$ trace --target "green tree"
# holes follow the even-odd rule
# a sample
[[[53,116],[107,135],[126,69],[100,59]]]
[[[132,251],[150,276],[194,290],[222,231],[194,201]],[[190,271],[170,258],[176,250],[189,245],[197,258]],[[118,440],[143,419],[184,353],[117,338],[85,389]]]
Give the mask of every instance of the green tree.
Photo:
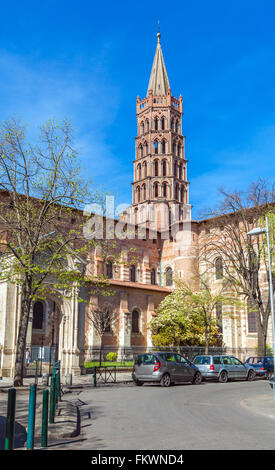
[[[51,120],[41,128],[38,143],[34,146],[27,141],[25,126],[14,119],[3,123],[0,129],[0,243],[0,279],[16,284],[20,287],[21,305],[16,351],[14,385],[23,386],[23,371],[27,329],[32,305],[36,299],[43,299],[47,295],[53,293],[60,296],[76,296],[80,287],[86,285],[92,290],[98,288],[102,290],[106,284],[104,277],[96,279],[87,271],[87,255],[96,242],[92,240],[83,240],[83,226],[87,220],[80,209],[87,203],[100,201],[100,194],[91,194],[88,184],[81,178],[76,153],[73,146],[73,134],[69,121],[64,121],[58,124]]]
[[[270,295],[266,293],[263,277],[268,278],[268,266],[266,252],[266,241],[262,237],[251,237],[246,234],[260,224],[265,213],[274,207],[274,188],[265,181],[260,179],[250,185],[246,191],[239,191],[229,192],[221,190],[223,200],[218,208],[210,211],[206,215],[212,219],[204,221],[206,230],[202,237],[200,259],[206,265],[206,272],[213,270],[217,258],[221,258],[223,265],[223,278],[235,291],[237,295],[246,300],[251,312],[255,312],[257,329],[259,355],[265,355],[268,324],[270,312]]]
[[[151,322],[150,326],[152,334],[153,345],[163,346],[168,345],[174,346],[183,345],[205,345],[205,353],[208,354],[209,345],[216,343],[219,336],[220,320],[217,316],[217,307],[223,304],[231,304],[235,300],[221,291],[213,293],[208,286],[207,282],[203,282],[199,291],[193,292],[190,287],[181,281],[176,281],[176,289],[163,300],[156,311],[157,315]]]

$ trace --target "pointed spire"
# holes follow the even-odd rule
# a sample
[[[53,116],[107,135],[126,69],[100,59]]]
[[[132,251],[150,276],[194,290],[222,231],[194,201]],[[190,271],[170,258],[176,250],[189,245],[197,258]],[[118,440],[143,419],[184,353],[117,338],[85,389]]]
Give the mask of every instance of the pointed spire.
[[[149,90],[153,90],[153,95],[167,95],[168,91],[170,87],[163,56],[160,43],[160,38],[161,36],[159,31],[157,35],[158,41],[156,51],[154,59],[150,78],[147,93],[147,97],[149,94]]]

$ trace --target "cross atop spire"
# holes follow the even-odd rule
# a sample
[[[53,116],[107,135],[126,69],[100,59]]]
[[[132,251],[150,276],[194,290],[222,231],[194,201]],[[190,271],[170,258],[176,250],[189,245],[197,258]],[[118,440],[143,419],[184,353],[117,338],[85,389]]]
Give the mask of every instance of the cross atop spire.
[[[158,41],[155,55],[152,68],[147,93],[147,97],[149,94],[149,90],[153,90],[153,95],[167,95],[167,93],[170,88],[168,77],[161,48],[160,41],[161,34],[158,31],[157,35]]]

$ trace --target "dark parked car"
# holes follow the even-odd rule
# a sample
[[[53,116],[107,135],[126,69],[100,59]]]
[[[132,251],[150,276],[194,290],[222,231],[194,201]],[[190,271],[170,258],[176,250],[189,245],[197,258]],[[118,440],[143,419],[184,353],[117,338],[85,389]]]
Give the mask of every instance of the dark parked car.
[[[269,356],[256,356],[252,357],[249,357],[244,363],[248,364],[254,368],[257,376],[264,377],[269,380],[274,371],[274,364],[273,357]]]
[[[142,354],[137,357],[133,368],[132,377],[135,384],[139,386],[146,382],[157,382],[164,387],[169,387],[172,383],[189,382],[196,384],[200,384],[202,380],[201,374],[197,367],[184,357],[178,354],[169,352],[153,352],[155,353]]]

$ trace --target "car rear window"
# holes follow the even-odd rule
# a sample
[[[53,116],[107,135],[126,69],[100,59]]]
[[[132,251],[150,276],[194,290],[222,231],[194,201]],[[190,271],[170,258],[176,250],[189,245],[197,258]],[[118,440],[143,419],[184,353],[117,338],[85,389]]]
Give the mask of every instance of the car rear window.
[[[157,360],[156,356],[155,356],[152,354],[143,354],[138,356],[135,361],[135,364],[145,364],[143,365],[155,364],[155,363]]]
[[[222,364],[221,357],[217,356],[214,356],[213,359],[213,363],[217,365]]]
[[[209,365],[210,363],[210,357],[208,356],[198,356],[194,359],[193,363],[196,364],[205,365]]]

